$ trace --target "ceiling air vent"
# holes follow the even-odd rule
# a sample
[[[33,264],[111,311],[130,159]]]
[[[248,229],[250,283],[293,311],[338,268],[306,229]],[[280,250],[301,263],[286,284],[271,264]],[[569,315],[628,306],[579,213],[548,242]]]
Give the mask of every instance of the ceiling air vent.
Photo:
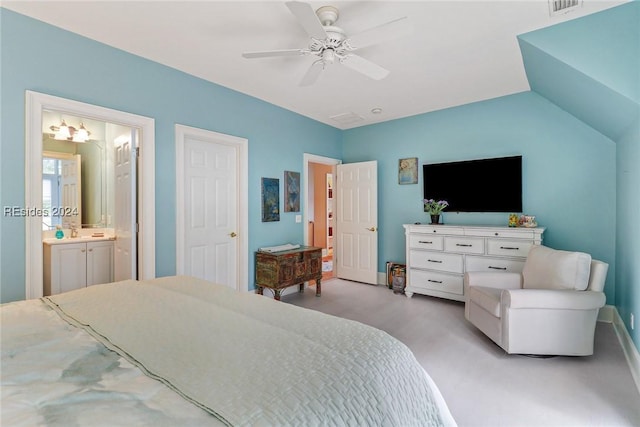
[[[567,13],[574,10],[578,8],[582,5],[582,0],[549,0],[549,10],[551,16]]]
[[[364,118],[356,113],[350,112],[332,116],[329,118],[343,125],[346,125],[358,122],[364,120]]]

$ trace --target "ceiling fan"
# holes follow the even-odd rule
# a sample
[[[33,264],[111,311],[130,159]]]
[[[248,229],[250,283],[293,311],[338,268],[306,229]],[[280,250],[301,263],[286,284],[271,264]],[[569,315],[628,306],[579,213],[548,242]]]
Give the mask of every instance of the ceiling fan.
[[[344,30],[334,25],[338,19],[339,15],[338,9],[332,6],[324,6],[314,11],[310,4],[297,1],[287,1],[286,5],[310,37],[308,48],[250,52],[246,52],[241,55],[248,59],[271,57],[316,55],[319,59],[312,63],[300,82],[299,86],[307,86],[313,84],[318,78],[325,67],[337,61],[341,64],[370,78],[377,80],[385,78],[390,72],[386,69],[360,56],[352,53],[358,49],[376,44],[405,35],[411,30],[407,17],[400,18],[372,28],[352,36],[347,36]]]

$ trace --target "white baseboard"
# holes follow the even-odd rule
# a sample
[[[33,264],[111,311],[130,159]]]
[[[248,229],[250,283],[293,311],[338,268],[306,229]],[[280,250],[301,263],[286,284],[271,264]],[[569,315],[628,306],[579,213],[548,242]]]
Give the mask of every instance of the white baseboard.
[[[626,358],[634,381],[639,392],[640,392],[640,354],[626,328],[626,327],[615,306],[607,305],[599,310],[598,321],[612,323]]]

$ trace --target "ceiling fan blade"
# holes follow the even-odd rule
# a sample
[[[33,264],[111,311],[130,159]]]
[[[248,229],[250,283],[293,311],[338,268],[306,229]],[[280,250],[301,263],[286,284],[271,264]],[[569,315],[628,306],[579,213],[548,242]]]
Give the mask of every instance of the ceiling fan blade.
[[[307,86],[311,85],[316,82],[324,68],[324,64],[321,60],[317,60],[311,65],[303,77],[298,86]]]
[[[272,57],[293,56],[297,56],[304,55],[308,53],[308,49],[288,49],[284,50],[263,51],[251,52],[246,52],[242,54],[243,57],[248,59],[257,58]]]
[[[303,28],[308,34],[310,36],[316,39],[323,40],[327,38],[327,35],[323,26],[310,4],[297,1],[288,1],[286,4],[292,14],[296,17]]]
[[[367,76],[372,79],[376,80],[380,80],[386,77],[389,73],[389,71],[376,64],[357,55],[353,54],[349,54],[341,63],[343,65],[353,70],[361,73]]]
[[[349,45],[356,49],[365,47],[380,43],[407,35],[412,31],[412,25],[406,16],[392,21],[391,21],[369,29],[355,35],[348,37]]]

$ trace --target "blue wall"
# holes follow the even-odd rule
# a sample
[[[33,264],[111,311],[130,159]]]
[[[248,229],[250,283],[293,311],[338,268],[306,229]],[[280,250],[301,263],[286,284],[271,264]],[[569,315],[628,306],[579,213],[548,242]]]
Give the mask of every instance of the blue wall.
[[[304,230],[302,223],[295,223],[295,214],[282,212],[280,222],[262,223],[260,205],[260,177],[280,178],[281,182],[281,203],[283,174],[285,170],[301,172],[304,152],[335,158],[341,158],[341,132],[334,128],[253,98],[26,17],[0,8],[2,74],[0,80],[2,118],[1,139],[1,184],[2,206],[24,206],[25,90],[31,90],[154,118],[156,127],[156,270],[158,276],[175,274],[175,156],[174,127],[176,123],[243,137],[249,140],[249,248],[251,255],[258,247],[288,242],[302,242]],[[3,302],[25,298],[25,224],[23,219],[2,216],[1,221],[0,297]],[[58,54],[62,49],[83,61],[70,61],[68,56]],[[253,283],[253,258],[250,257],[249,280]]]
[[[544,243],[555,248],[586,251],[611,264],[606,289],[607,303],[616,305],[638,347],[640,327],[630,331],[629,314],[640,316],[640,192],[640,124],[637,119],[640,95],[638,1],[518,37],[533,91],[343,132],[258,100],[0,8],[0,73],[1,112],[0,188],[3,207],[24,204],[24,90],[32,90],[155,118],[156,122],[156,228],[157,276],[175,273],[175,216],[174,123],[178,123],[249,138],[250,191],[249,250],[286,241],[301,242],[303,226],[294,222],[295,214],[282,212],[280,223],[261,223],[259,199],[261,177],[281,178],[284,170],[300,171],[304,152],[351,161],[379,160],[380,272],[387,260],[401,261],[404,257],[403,222],[427,221],[421,207],[422,185],[397,185],[397,159],[417,156],[420,163],[522,154],[524,158],[524,211],[536,215],[540,224],[547,227]],[[0,267],[0,301],[24,299],[24,220],[1,217]],[[506,214],[444,214],[447,223],[506,224]],[[62,47],[85,61],[73,63],[57,54]],[[253,283],[253,259],[248,278]]]
[[[640,228],[638,220],[640,216],[640,125],[640,1],[634,1],[562,24],[518,36],[528,79],[532,89],[595,129],[612,139],[616,144],[616,234],[615,303],[618,312],[636,345],[640,350],[640,328],[631,329],[630,321],[631,313],[637,317],[640,310]]]
[[[545,245],[559,249],[584,251],[611,265],[605,290],[609,303],[614,304],[616,193],[616,147],[613,142],[534,92],[527,92],[431,113],[345,131],[343,161],[348,162],[376,159],[379,165],[379,271],[384,271],[384,262],[405,260],[403,223],[428,222],[422,207],[422,173],[418,185],[398,185],[398,158],[418,157],[419,164],[514,155],[523,155],[523,209],[525,213],[535,215],[540,226],[547,227],[544,237]],[[506,225],[508,213],[457,213],[444,211],[444,222],[451,224],[477,224]]]

